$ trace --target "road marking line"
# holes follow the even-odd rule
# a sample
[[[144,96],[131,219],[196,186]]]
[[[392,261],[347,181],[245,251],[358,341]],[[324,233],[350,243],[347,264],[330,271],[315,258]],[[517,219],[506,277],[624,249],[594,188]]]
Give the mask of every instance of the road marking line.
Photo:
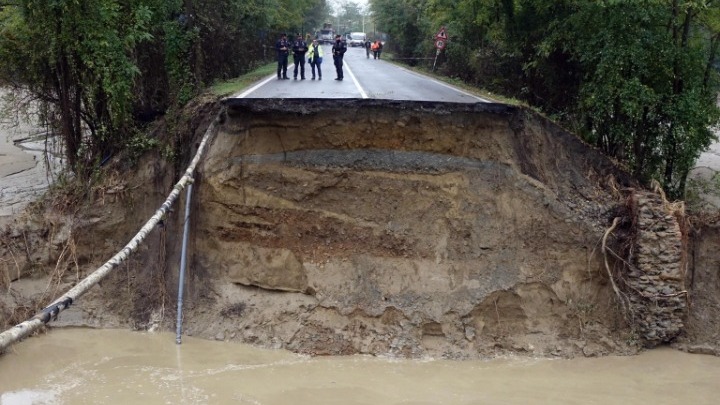
[[[277,76],[275,75],[271,75],[266,79],[236,96],[230,97],[233,98],[243,98],[267,83]]]
[[[493,103],[493,101],[485,99],[468,92],[435,79],[429,76],[424,75],[402,67],[395,65],[397,67],[409,73],[428,79],[433,82],[447,88],[451,89],[460,93],[474,98],[487,103]]]
[[[348,72],[352,79],[355,84],[356,87],[359,91],[363,99],[367,99],[369,97],[368,96],[365,92],[352,72],[349,65],[350,64],[344,63],[347,68]]]

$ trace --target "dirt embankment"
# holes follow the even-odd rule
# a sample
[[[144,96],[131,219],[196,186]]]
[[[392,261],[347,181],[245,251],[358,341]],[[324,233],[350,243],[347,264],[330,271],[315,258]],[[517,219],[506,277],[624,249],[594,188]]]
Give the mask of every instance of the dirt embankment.
[[[468,358],[510,352],[564,356],[635,352],[644,338],[631,328],[610,282],[601,247],[603,234],[619,211],[618,187],[634,186],[632,179],[600,153],[548,121],[524,109],[497,104],[472,105],[364,100],[234,100],[225,102],[224,121],[200,167],[195,188],[185,330],[196,336],[246,342],[315,354],[367,353]],[[157,326],[172,328],[181,229],[180,206],[144,250],[59,321],[66,324]],[[88,228],[73,227],[65,241],[73,240],[72,262],[78,274],[111,255],[147,217],[170,183],[168,167],[147,163],[142,173],[128,180],[128,193],[105,200],[95,199],[90,210],[81,214]],[[208,116],[194,119],[187,138],[203,133]],[[55,254],[38,260],[53,264],[63,243],[55,243]],[[58,287],[73,282],[67,273],[57,283]],[[108,227],[105,216],[118,219]]]

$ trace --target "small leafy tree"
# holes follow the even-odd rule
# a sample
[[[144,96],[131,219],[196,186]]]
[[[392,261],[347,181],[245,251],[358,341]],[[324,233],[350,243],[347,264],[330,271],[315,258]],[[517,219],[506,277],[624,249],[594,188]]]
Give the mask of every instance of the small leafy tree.
[[[423,17],[423,13],[427,10],[427,0],[373,0],[371,4],[377,26],[383,31],[387,33],[391,39],[390,46],[393,50],[404,57],[419,56],[423,54],[418,52],[418,45],[424,41],[427,42],[433,35],[428,33],[429,28],[423,29],[424,24],[428,21]]]
[[[704,2],[685,2],[681,8],[677,1],[648,1],[579,2],[573,14],[557,25],[557,29],[546,40],[546,49],[559,49],[570,56],[582,73],[577,93],[578,102],[568,108],[576,120],[576,129],[608,154],[624,160],[636,176],[647,181],[657,178],[671,197],[682,197],[686,178],[700,152],[706,149],[714,138],[712,128],[718,118],[716,99],[717,87],[714,73],[707,70],[708,51],[707,30],[692,23],[704,10]]]
[[[149,39],[147,26],[151,13],[146,6],[137,2],[121,2],[114,0],[89,0],[80,2],[53,0],[19,0],[17,6],[8,6],[3,10],[2,33],[0,37],[0,52],[3,56],[2,76],[4,81],[14,83],[27,89],[46,107],[48,121],[64,141],[65,154],[70,169],[82,177],[89,174],[93,165],[116,150],[120,144],[123,131],[128,128],[133,95],[134,81],[139,72],[132,59],[132,51],[138,42]]]

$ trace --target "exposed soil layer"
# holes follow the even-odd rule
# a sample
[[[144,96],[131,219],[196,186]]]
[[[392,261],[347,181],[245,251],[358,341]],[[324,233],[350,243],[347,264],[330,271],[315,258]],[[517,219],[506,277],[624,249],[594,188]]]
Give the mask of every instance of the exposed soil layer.
[[[264,343],[313,354],[359,353],[469,357],[513,350],[546,355],[598,354],[630,350],[622,317],[607,284],[598,245],[617,200],[608,187],[609,181],[630,185],[629,178],[602,155],[549,122],[522,109],[496,104],[453,104],[364,101],[259,101],[233,100],[227,102],[226,119],[202,168],[197,197],[203,209],[195,209],[193,265],[215,292],[216,305],[242,313],[190,326],[192,333]]]
[[[185,323],[186,333],[209,338],[233,340],[315,354],[346,354],[359,353],[470,358],[517,352],[547,356],[601,355],[636,352],[643,338],[629,325],[609,281],[600,242],[619,209],[618,188],[638,187],[628,175],[600,153],[547,120],[523,108],[497,104],[459,104],[365,100],[232,100],[223,102],[223,122],[199,168],[193,192]],[[24,263],[6,267],[14,292],[33,281],[31,268],[52,266],[68,269],[51,285],[60,290],[116,252],[151,214],[171,186],[173,169],[148,156],[141,172],[123,179],[121,192],[95,194],[88,206],[69,223],[49,220],[35,225],[36,232],[15,231],[5,239],[30,246]],[[96,326],[130,325],[139,328],[173,327],[183,208],[181,204],[151,238],[147,247],[55,322]],[[193,145],[220,108],[218,104],[199,105],[176,142]],[[690,346],[705,341],[699,319],[693,324],[692,306],[687,327],[697,339],[686,338]],[[6,308],[32,304],[21,292],[4,302]],[[33,220],[27,219],[13,229],[26,229]]]
[[[678,347],[689,352],[698,353],[720,355],[720,251],[717,246],[720,242],[720,219],[716,214],[714,218],[696,219],[697,225],[692,232],[691,266],[687,276],[686,283],[690,292],[689,301],[689,312],[686,322],[686,326],[678,340]]]

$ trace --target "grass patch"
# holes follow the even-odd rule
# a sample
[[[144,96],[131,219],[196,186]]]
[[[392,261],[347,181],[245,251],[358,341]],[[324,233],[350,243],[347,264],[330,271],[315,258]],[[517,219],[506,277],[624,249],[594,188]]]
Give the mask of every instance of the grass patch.
[[[219,96],[225,96],[240,92],[256,82],[276,72],[277,64],[276,62],[271,62],[241,76],[227,81],[219,82],[210,87],[210,92]]]

